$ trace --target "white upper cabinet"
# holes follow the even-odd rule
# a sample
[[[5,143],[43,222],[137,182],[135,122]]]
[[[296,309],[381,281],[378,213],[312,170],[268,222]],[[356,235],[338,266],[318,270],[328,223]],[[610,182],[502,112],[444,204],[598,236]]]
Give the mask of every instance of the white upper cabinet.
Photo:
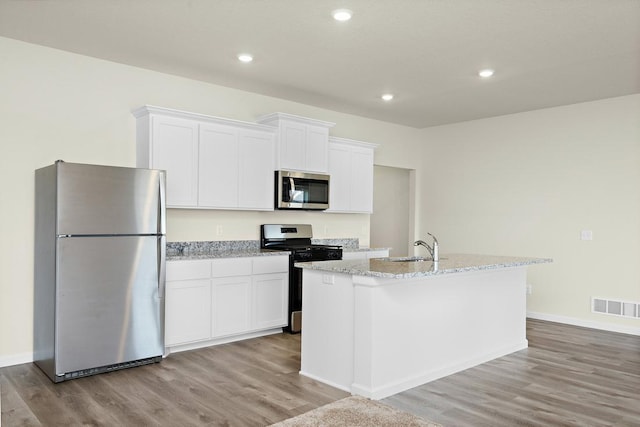
[[[276,159],[276,168],[283,170],[294,170],[307,172],[328,173],[328,151],[329,129],[336,124],[283,113],[274,113],[259,118],[257,122],[278,128]]]
[[[341,138],[331,137],[329,141],[330,200],[329,204],[330,208],[327,212],[363,213],[371,213],[373,209],[373,173],[375,144]]]
[[[148,161],[137,165],[142,167],[166,170],[167,174],[166,190],[171,196],[171,204],[175,206],[186,207],[197,205],[198,155],[198,124],[184,119],[169,117],[150,117],[150,132],[149,139],[153,139],[154,143],[148,147]]]
[[[239,196],[238,207],[243,209],[274,210],[275,135],[270,133],[242,130],[239,135],[238,150],[239,155],[238,192]]]
[[[167,207],[175,208],[232,209],[255,210],[273,210],[275,155],[275,137],[276,131],[273,127],[156,107],[144,106],[132,112],[137,119],[137,167],[167,170]]]
[[[232,127],[207,124],[201,124],[199,135],[199,159],[198,168],[199,172],[198,207],[233,207],[238,205],[238,181],[234,178],[238,173],[239,154],[238,149],[238,130]]]

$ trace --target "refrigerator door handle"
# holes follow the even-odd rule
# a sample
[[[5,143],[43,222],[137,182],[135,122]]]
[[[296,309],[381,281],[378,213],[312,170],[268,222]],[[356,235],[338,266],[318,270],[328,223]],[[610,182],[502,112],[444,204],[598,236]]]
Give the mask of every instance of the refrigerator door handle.
[[[158,264],[158,295],[160,299],[164,298],[166,277],[166,236],[158,236],[158,241],[157,252],[158,256],[157,260]]]
[[[166,235],[166,226],[165,213],[166,205],[165,207],[166,199],[165,201],[166,193],[166,175],[164,171],[161,171],[159,175],[159,191],[158,214],[158,234]]]

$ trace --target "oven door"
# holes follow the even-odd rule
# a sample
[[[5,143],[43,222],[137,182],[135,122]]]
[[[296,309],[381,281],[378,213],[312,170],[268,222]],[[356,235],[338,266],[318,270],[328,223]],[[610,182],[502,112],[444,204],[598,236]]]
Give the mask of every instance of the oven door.
[[[329,176],[321,174],[312,174],[300,172],[288,171],[276,171],[275,175],[276,201],[276,209],[283,209],[324,210],[329,208]]]

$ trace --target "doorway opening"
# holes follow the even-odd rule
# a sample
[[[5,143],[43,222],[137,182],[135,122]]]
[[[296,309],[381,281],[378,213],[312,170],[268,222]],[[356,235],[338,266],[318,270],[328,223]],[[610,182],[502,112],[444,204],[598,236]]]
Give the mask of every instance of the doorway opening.
[[[415,170],[374,165],[374,188],[373,211],[370,217],[370,247],[390,247],[390,256],[407,256],[414,251],[410,235],[414,237],[414,221],[415,203],[414,199],[415,179]]]

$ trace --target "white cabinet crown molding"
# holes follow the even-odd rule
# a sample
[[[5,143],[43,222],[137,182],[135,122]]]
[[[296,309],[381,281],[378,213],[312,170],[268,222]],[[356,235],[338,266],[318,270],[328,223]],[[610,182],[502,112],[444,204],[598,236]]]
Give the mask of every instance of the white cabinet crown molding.
[[[271,126],[258,123],[247,122],[233,119],[219,117],[196,113],[161,107],[149,105],[145,105],[131,111],[135,118],[140,118],[150,114],[155,114],[178,118],[196,120],[203,122],[231,126],[252,130],[264,131],[274,133],[278,130]]]
[[[261,116],[256,119],[257,123],[265,124],[269,124],[274,123],[280,120],[287,120],[297,122],[303,124],[331,128],[335,126],[335,123],[294,115],[286,113],[278,112],[273,113]]]
[[[352,146],[376,149],[380,144],[374,143],[361,141],[350,139],[338,137],[330,136],[329,139],[329,143],[335,143],[344,144]]]

